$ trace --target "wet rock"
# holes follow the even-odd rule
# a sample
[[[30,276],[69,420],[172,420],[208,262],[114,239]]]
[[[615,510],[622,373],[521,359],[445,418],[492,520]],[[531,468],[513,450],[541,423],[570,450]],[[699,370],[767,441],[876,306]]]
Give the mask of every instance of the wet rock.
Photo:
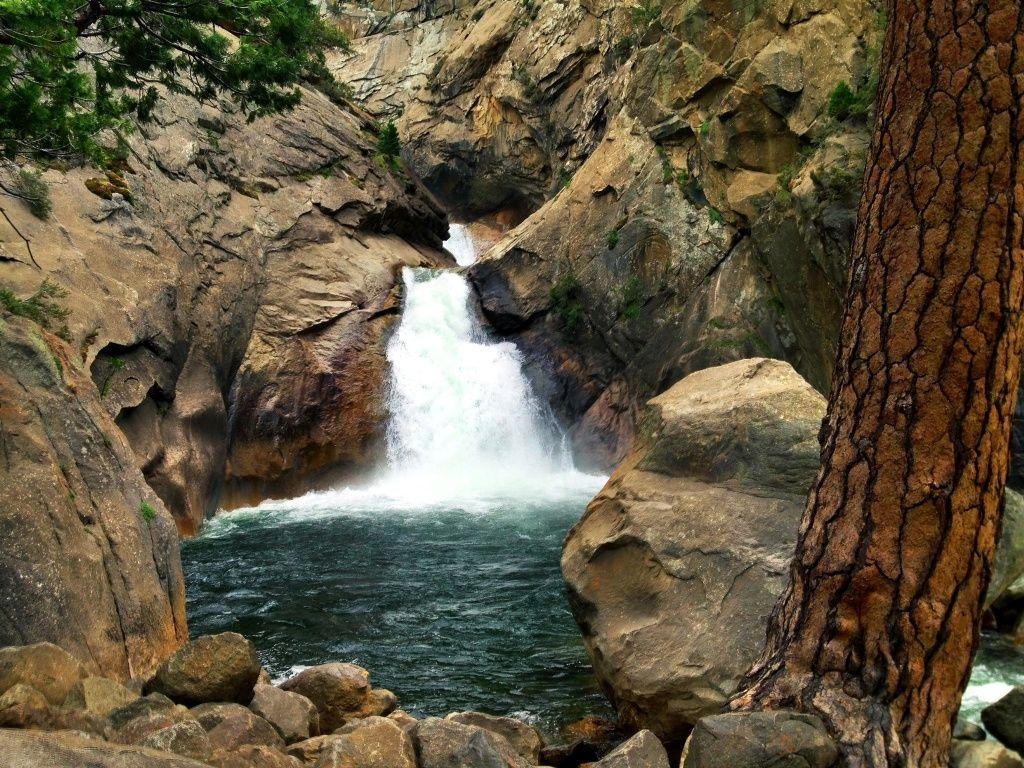
[[[680,768],[777,768],[784,766],[791,768],[830,768],[839,757],[838,749],[818,717],[783,711],[720,714],[703,718],[696,725],[685,746]]]
[[[319,718],[316,707],[309,699],[300,694],[283,690],[271,685],[257,684],[254,690],[254,695],[249,707],[253,712],[268,721],[278,732],[287,744],[307,739],[319,731]]]
[[[72,689],[86,675],[83,666],[76,658],[52,643],[45,642],[32,645],[0,648],[0,693],[19,683],[30,686],[44,696],[49,703],[58,706],[62,704]]]
[[[270,723],[247,710],[226,717],[208,732],[210,742],[214,749],[231,751],[248,744],[264,745],[282,751],[285,747],[285,742]]]
[[[958,718],[954,726],[953,733],[953,739],[969,741],[984,741],[987,735],[983,728],[971,722]]]
[[[982,722],[989,733],[1010,749],[1020,753],[1024,753],[1024,686],[1017,686],[1001,699],[982,710]]]
[[[416,768],[416,761],[411,738],[398,724],[389,719],[375,716],[355,724],[344,726],[337,740],[329,741],[321,751],[315,764],[316,768]]]
[[[282,683],[280,689],[301,694],[314,703],[319,714],[321,732],[332,731],[344,724],[347,720],[373,714],[369,673],[364,669],[355,665],[342,663],[329,663],[308,668]]]
[[[581,629],[599,682],[610,695],[624,726],[648,728],[664,739],[675,738],[701,717],[719,711],[763,646],[767,618],[782,590],[806,496],[818,468],[817,434],[825,408],[824,399],[785,362],[754,358],[694,373],[651,401],[642,419],[639,446],[608,482],[567,537],[562,560],[572,611]]]
[[[663,745],[651,731],[642,730],[601,759],[596,765],[600,768],[669,768],[669,762],[667,753]]]
[[[213,748],[207,733],[198,722],[190,720],[174,724],[150,733],[137,742],[139,746],[148,747],[202,761],[206,760],[213,754]]]
[[[119,745],[67,733],[44,733],[28,731],[0,730],[0,751],[6,764],[23,768],[125,768],[206,768],[203,763],[190,759],[143,747]]]
[[[87,711],[98,715],[105,716],[120,708],[132,703],[139,697],[127,688],[115,681],[100,677],[88,677],[75,684],[63,703],[65,707]]]
[[[522,757],[532,764],[538,764],[541,750],[544,746],[543,739],[535,728],[519,720],[506,717],[498,717],[476,712],[450,713],[445,719],[464,724],[480,727],[505,738]]]
[[[525,768],[529,765],[503,737],[479,727],[436,718],[426,718],[408,731],[414,745],[419,768],[463,768],[470,765],[476,768]]]
[[[261,669],[255,647],[249,640],[236,633],[228,632],[215,635],[202,636],[190,642],[173,654],[157,671],[154,677],[145,686],[145,691],[162,693],[173,700],[188,706],[211,702],[237,702],[245,704],[251,701],[255,684]]]
[[[950,762],[951,768],[1022,768],[1024,763],[1019,754],[993,741],[968,741],[954,740],[951,749]]]

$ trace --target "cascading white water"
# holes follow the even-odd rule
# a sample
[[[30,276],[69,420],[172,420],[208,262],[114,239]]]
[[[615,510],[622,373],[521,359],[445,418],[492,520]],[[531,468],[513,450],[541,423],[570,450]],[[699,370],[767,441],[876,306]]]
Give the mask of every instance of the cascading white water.
[[[571,460],[555,427],[538,402],[522,370],[522,357],[514,344],[488,339],[470,304],[470,286],[464,277],[453,272],[405,269],[406,300],[401,322],[386,351],[392,370],[388,447],[389,475],[414,483],[430,497],[461,497],[481,494],[502,496],[523,491],[572,470]]]
[[[445,247],[454,257],[458,266],[468,266],[474,263],[477,257],[476,247],[467,227],[463,224],[451,223],[449,229],[449,238],[445,243]]]

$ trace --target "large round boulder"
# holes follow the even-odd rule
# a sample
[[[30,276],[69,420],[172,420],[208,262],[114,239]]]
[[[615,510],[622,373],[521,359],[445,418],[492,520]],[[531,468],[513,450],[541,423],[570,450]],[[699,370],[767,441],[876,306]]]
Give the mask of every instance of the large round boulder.
[[[573,612],[582,631],[597,677],[626,726],[650,729],[663,738],[672,739],[703,716],[718,712],[764,644],[766,621],[783,587],[807,492],[816,475],[819,455],[817,437],[826,401],[785,362],[753,358],[693,373],[650,402],[641,422],[637,447],[611,478],[567,537],[561,562]]]
[[[175,701],[189,706],[209,702],[236,702],[247,704],[251,701],[255,684],[262,669],[254,645],[241,634],[227,632],[216,635],[202,636],[182,647],[160,666],[155,675],[145,686],[145,693],[155,692],[162,693]]]
[[[351,719],[382,713],[375,710],[371,689],[369,673],[364,669],[352,664],[335,662],[309,667],[279,685],[282,690],[300,694],[313,702],[319,713],[319,725],[321,733],[329,733]]]
[[[85,677],[84,667],[73,655],[48,641],[30,645],[0,648],[0,694],[19,683],[31,686],[44,696],[49,703],[58,706],[62,704],[75,685]]]

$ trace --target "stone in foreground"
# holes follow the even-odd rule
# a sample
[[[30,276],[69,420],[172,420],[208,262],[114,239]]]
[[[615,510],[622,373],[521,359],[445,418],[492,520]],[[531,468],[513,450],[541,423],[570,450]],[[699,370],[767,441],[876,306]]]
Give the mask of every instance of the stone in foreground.
[[[210,702],[236,702],[247,704],[251,701],[255,684],[261,669],[255,648],[249,640],[237,633],[226,632],[216,635],[203,636],[186,644],[161,665],[154,676],[145,686],[145,693],[159,692],[180,703],[189,706]]]
[[[669,768],[669,760],[666,750],[658,738],[650,730],[642,730],[608,754],[597,763],[598,768]]]
[[[703,718],[696,725],[685,746],[680,768],[830,768],[839,757],[838,749],[820,720],[814,716],[784,711],[727,713]]]
[[[255,689],[253,699],[249,706],[252,711],[269,722],[278,732],[287,744],[305,740],[318,731],[319,725],[319,718],[316,707],[309,699],[300,694],[282,690],[272,685],[258,684]]]
[[[19,683],[29,685],[43,695],[51,705],[61,706],[73,687],[86,675],[83,666],[76,658],[52,643],[43,642],[31,645],[0,648],[0,694]]]
[[[1018,754],[993,741],[954,741],[951,750],[950,768],[1024,768],[1024,762]]]
[[[134,702],[139,697],[124,686],[115,681],[100,677],[87,677],[77,683],[69,693],[64,703],[65,707],[81,710],[105,717],[118,709]]]
[[[665,740],[675,738],[702,717],[719,712],[763,646],[767,619],[784,585],[807,493],[819,467],[818,433],[826,402],[788,363],[766,359],[749,359],[693,373],[650,402],[641,422],[636,451],[620,466],[567,537],[561,561],[573,613],[581,629],[598,680],[615,705],[623,726],[649,729]]]
[[[985,708],[982,712],[982,720],[986,730],[1002,743],[1011,749],[1019,753],[1024,753],[1024,686],[1017,686],[1001,699]]]
[[[444,719],[464,724],[478,726],[505,738],[520,755],[530,763],[535,765],[539,763],[540,752],[544,745],[543,740],[537,730],[528,724],[516,719],[507,717],[499,717],[477,712],[451,713]]]
[[[206,732],[199,723],[193,720],[186,720],[153,732],[138,742],[139,746],[151,748],[198,760],[204,761],[210,757],[213,751],[210,740]]]
[[[436,718],[425,718],[409,730],[414,746],[419,768],[464,768],[469,765],[475,768],[525,768],[529,765],[503,737],[479,727]]]
[[[0,730],[0,753],[3,757],[4,764],[21,768],[127,768],[209,768],[201,762],[143,747],[118,745],[65,733],[44,733],[32,731]]]
[[[341,726],[348,720],[374,714],[370,693],[371,689],[369,674],[366,670],[355,665],[343,663],[329,663],[308,668],[282,683],[280,689],[301,694],[313,702],[319,713],[321,732],[327,733]]]
[[[363,721],[343,728],[343,733],[325,745],[315,764],[316,768],[416,768],[415,755],[411,738],[398,724],[384,717],[373,716]]]

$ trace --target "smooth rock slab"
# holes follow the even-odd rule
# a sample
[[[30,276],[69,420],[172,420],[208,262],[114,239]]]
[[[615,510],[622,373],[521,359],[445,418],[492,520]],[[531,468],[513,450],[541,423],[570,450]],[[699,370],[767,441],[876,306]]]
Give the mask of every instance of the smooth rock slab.
[[[145,686],[145,693],[159,692],[180,703],[190,706],[210,702],[237,702],[245,705],[251,701],[255,684],[262,669],[254,645],[240,634],[226,632],[216,635],[203,636],[186,644],[161,665],[154,676]]]
[[[782,711],[728,713],[706,717],[698,721],[685,746],[680,768],[829,768],[839,757],[838,749],[818,718],[798,713]]]
[[[950,768],[1024,768],[1024,762],[1018,754],[993,741],[954,741],[951,750]]]
[[[479,727],[436,718],[426,718],[408,730],[414,745],[419,768],[507,768],[525,768],[529,765],[503,737]]]
[[[72,688],[64,702],[65,707],[86,711],[97,715],[106,716],[114,711],[131,703],[137,699],[138,695],[116,681],[100,677],[87,677],[80,681]]]
[[[282,751],[285,747],[285,742],[270,723],[247,710],[243,710],[244,714],[240,713],[229,716],[223,720],[208,732],[209,739],[214,749],[229,751],[235,750],[244,745],[251,744],[264,745]]]
[[[18,683],[28,685],[40,692],[51,705],[61,706],[73,687],[86,675],[81,663],[73,656],[52,643],[44,642],[31,645],[0,648],[0,694]]]
[[[642,730],[622,744],[595,764],[600,768],[669,768],[669,761],[667,753],[661,741],[650,730]]]
[[[319,717],[316,706],[306,697],[298,693],[281,690],[273,685],[258,684],[254,690],[254,695],[249,707],[254,713],[268,721],[278,732],[287,744],[307,739],[319,730]]]
[[[540,753],[544,743],[538,731],[528,724],[513,718],[493,716],[477,712],[462,712],[447,715],[445,719],[464,724],[477,726],[504,737],[522,757],[534,765],[538,764]]]
[[[982,710],[982,720],[987,731],[1010,749],[1020,753],[1024,753],[1024,686],[1017,686],[1001,699]]]
[[[0,730],[0,752],[5,764],[19,768],[131,768],[209,768],[202,763],[144,747],[117,745],[66,733],[48,733],[33,731]]]

